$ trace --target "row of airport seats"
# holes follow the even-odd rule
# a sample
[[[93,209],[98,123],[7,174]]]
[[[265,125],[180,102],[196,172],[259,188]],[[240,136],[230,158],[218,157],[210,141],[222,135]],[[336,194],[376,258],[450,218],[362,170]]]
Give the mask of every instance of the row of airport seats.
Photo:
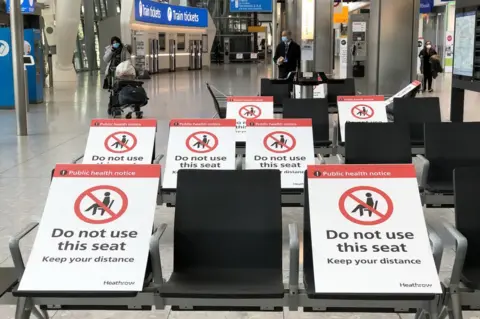
[[[455,259],[453,269],[441,295],[427,294],[352,294],[347,292],[332,294],[319,294],[315,293],[311,241],[310,214],[308,205],[304,208],[303,251],[303,278],[305,289],[299,289],[299,273],[300,230],[293,224],[289,226],[289,279],[286,285],[283,279],[282,254],[282,221],[280,172],[273,170],[239,171],[181,170],[178,176],[178,203],[175,209],[173,273],[169,279],[163,278],[161,264],[154,264],[152,269],[147,271],[143,290],[137,293],[111,292],[72,292],[66,293],[56,292],[30,294],[17,292],[16,287],[21,278],[16,270],[9,268],[0,268],[0,303],[17,305],[17,318],[29,318],[35,306],[42,308],[33,312],[38,318],[48,318],[47,309],[88,310],[159,310],[170,304],[173,311],[218,310],[281,311],[285,307],[297,312],[301,306],[304,312],[357,312],[416,313],[418,319],[427,314],[432,318],[444,318],[447,314],[456,319],[462,319],[461,311],[479,309],[480,267],[478,260],[480,221],[477,217],[477,198],[480,187],[480,167],[455,168],[454,177],[456,209],[455,216],[457,228],[447,225],[448,233],[455,242]],[[438,271],[442,257],[443,246],[438,238],[431,231],[430,238]],[[21,239],[34,228],[30,227],[13,237],[10,245],[17,245]],[[161,232],[155,233],[154,240],[160,240],[164,230],[164,225]],[[215,194],[215,200],[211,201],[211,194]],[[90,276],[79,272],[79,276]],[[159,252],[151,251],[155,256]]]
[[[328,155],[344,154],[345,143],[340,141],[340,128],[337,121],[330,123],[329,114],[329,103],[327,99],[286,99],[283,103],[283,118],[311,118],[312,122],[314,143],[317,154]],[[410,139],[412,154],[424,154],[423,123],[441,123],[441,116],[439,99],[435,97],[428,97],[426,98],[402,98],[394,99],[393,107],[394,123],[405,124],[409,125]],[[244,143],[239,143],[238,148],[244,148]],[[332,138],[330,133],[330,129],[333,129]]]

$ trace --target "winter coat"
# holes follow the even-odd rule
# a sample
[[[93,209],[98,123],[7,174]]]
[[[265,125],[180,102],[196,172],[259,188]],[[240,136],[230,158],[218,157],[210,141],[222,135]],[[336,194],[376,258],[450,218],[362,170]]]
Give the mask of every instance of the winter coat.
[[[107,64],[105,74],[108,74],[112,60],[114,57],[116,53],[113,49],[112,51],[112,45],[110,45],[105,48],[105,53],[103,57],[103,59]],[[130,59],[131,55],[129,52],[128,47],[127,45],[123,45],[120,53],[120,63]]]
[[[429,61],[430,63],[431,68],[432,76],[435,80],[436,77],[437,79],[438,73],[443,73],[443,69],[441,65],[440,57],[436,54],[431,56]]]

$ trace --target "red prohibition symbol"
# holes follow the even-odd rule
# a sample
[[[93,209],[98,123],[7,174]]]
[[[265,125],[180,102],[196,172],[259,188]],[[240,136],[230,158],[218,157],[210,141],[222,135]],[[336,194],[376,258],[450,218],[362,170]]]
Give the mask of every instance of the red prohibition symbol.
[[[239,116],[244,119],[256,119],[260,117],[262,113],[261,109],[258,106],[254,105],[244,105],[246,106],[242,106],[239,110]]]
[[[371,226],[380,224],[388,220],[392,216],[393,210],[393,202],[389,196],[383,191],[377,188],[369,186],[360,186],[351,188],[342,194],[339,200],[339,209],[343,216],[350,221],[356,224],[367,226]],[[378,205],[380,201],[382,204],[380,209]]]
[[[277,153],[286,153],[294,149],[296,145],[296,139],[291,133],[283,131],[276,131],[266,135],[263,142],[266,149],[272,152]]]
[[[116,220],[124,214],[128,206],[128,197],[122,190],[116,187],[108,185],[103,185],[90,188],[80,194],[74,204],[74,212],[79,219],[90,224],[105,224]],[[113,205],[121,200],[121,204],[114,205],[120,209],[114,209]],[[102,194],[102,199],[98,198],[98,194]],[[100,218],[100,219],[92,217],[96,216]],[[85,200],[87,204],[85,206]]]
[[[374,114],[374,110],[371,106],[364,104],[358,104],[360,105],[355,105],[351,110],[352,117],[362,120],[370,119]]]
[[[219,142],[217,137],[212,133],[205,131],[200,131],[191,134],[187,137],[186,141],[186,145],[189,150],[195,153],[207,153],[212,151],[217,148]]]
[[[134,149],[137,144],[137,138],[132,133],[124,131],[116,132],[109,135],[105,140],[104,145],[107,150],[113,153],[125,153],[130,151]]]

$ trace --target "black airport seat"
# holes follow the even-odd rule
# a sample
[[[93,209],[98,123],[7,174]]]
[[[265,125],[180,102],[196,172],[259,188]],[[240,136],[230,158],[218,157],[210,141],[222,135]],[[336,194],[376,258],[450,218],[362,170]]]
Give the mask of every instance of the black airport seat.
[[[18,279],[16,269],[13,267],[1,267],[0,270],[0,298],[4,296],[4,294],[12,290],[14,286],[18,283]]]
[[[178,177],[174,230],[174,246],[173,274],[160,290],[161,297],[185,298],[283,298],[284,292],[282,269],[282,219],[281,196],[281,179],[279,170],[248,170],[244,171],[228,170],[179,170]]]
[[[273,96],[274,100],[274,106],[281,107],[283,104],[284,99],[287,99],[291,97],[292,85],[289,80],[278,80],[265,78],[261,78],[261,87],[260,96]]]
[[[454,171],[454,191],[455,213],[455,221],[456,229],[466,238],[468,243],[467,247],[467,251],[461,275],[461,281],[468,287],[473,289],[480,290],[480,238],[478,235],[480,232],[480,222],[478,206],[478,199],[480,196],[480,166],[468,167],[456,168]]]
[[[219,117],[219,118],[224,119],[226,118],[226,108],[224,107],[225,108],[220,107],[220,105],[214,93],[209,84],[210,83],[206,83],[207,88],[212,97],[214,104],[215,110]]]
[[[426,190],[435,193],[453,193],[453,170],[461,167],[480,166],[480,147],[477,147],[480,136],[480,122],[460,123],[446,123],[429,123],[425,124],[425,156],[429,163],[429,166],[426,183]]]
[[[353,78],[348,78],[346,79],[328,79],[327,84],[327,97],[329,105],[336,107],[337,105],[337,96],[352,96],[356,95],[355,82]]]
[[[347,122],[345,129],[348,140],[345,144],[345,164],[410,164],[412,160],[411,152],[410,137],[408,125],[404,124],[386,123],[365,123]]]
[[[410,137],[412,146],[424,146],[424,134],[423,127],[424,123],[440,123],[441,121],[440,103],[438,97],[428,97],[424,98],[395,98],[393,104],[394,123],[407,123],[410,127]]]
[[[284,102],[283,119],[304,118],[308,118],[312,119],[313,137],[315,147],[329,147],[332,143],[329,136],[329,122],[328,103],[326,99],[286,99]]]

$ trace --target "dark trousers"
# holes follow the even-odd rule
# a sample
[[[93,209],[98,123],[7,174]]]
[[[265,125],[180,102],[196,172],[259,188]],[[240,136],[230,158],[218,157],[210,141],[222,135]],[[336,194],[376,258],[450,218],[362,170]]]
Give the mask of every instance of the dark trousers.
[[[433,79],[431,71],[426,71],[428,72],[424,72],[423,87],[423,91],[427,90],[427,87],[429,91],[430,90],[432,89],[432,83]]]

